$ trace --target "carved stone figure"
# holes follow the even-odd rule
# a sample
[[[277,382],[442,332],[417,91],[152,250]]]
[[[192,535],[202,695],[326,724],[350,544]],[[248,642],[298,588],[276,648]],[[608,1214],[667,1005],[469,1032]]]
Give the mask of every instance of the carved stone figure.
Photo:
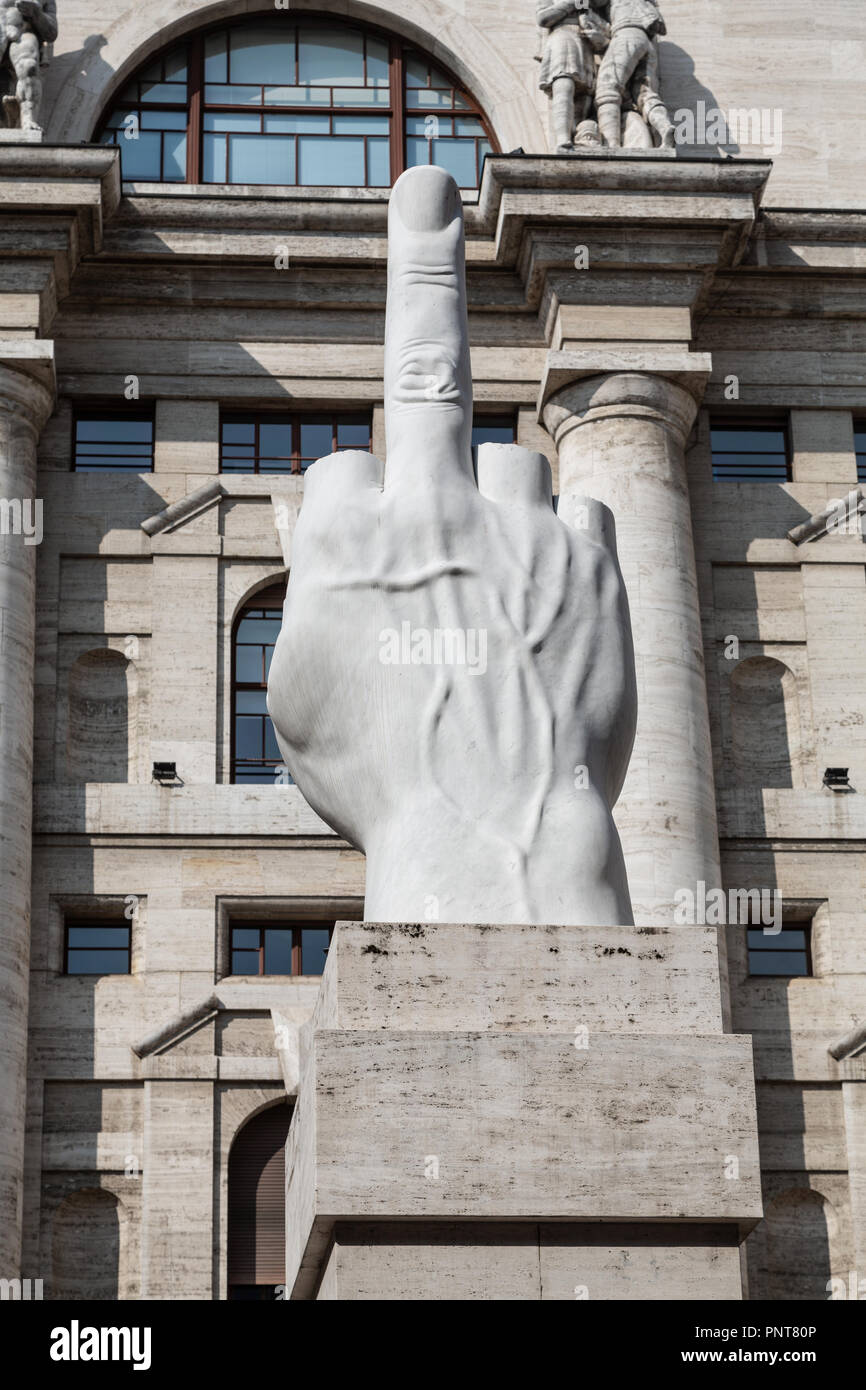
[[[632,83],[634,105],[646,122],[658,131],[662,144],[670,147],[674,146],[674,128],[658,93],[658,58],[656,38],[667,30],[655,0],[610,0],[610,41],[599,66],[596,87],[596,104],[600,131],[606,145],[616,147],[621,144],[622,111]]]
[[[573,503],[569,525],[552,509],[550,465],[542,455],[514,445],[482,445],[475,470],[471,452],[472,406],[461,195],[452,177],[434,165],[404,172],[391,194],[385,352],[386,465],[366,452],[345,451],[317,461],[307,471],[280,634],[270,670],[268,705],[285,762],[312,808],[367,855],[367,920],[411,922],[631,924],[632,915],[622,851],[611,813],[625,776],[634,737],[637,704],[631,630],[610,512],[595,500]]]
[[[659,65],[657,36],[667,31],[655,0],[537,0],[537,21],[545,35],[539,84],[551,97],[554,148],[560,153],[572,153],[578,147],[589,145],[653,147],[653,131],[663,147],[674,148],[675,130],[659,92]]]
[[[581,6],[570,0],[537,0],[537,23],[545,32],[538,86],[550,94],[552,105],[552,124],[555,148],[560,152],[571,152],[578,129],[583,126],[577,142],[600,142],[596,131],[594,139],[587,120],[595,84],[595,53],[604,50],[610,35],[609,25],[596,13],[605,0],[589,0]]]
[[[47,47],[57,38],[56,0],[0,0],[0,69],[3,85],[3,108],[6,126],[24,131],[41,132],[39,118],[42,95],[42,84],[39,72],[40,64],[45,61]]]

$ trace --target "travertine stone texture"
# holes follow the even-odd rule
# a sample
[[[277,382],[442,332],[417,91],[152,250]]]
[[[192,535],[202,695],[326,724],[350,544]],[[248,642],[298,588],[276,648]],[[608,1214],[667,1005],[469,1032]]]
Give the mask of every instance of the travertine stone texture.
[[[701,101],[707,119],[694,122],[688,153],[715,153],[710,123],[715,110],[724,113],[723,149],[747,158],[772,156],[774,163],[772,205],[783,208],[866,207],[859,167],[866,13],[852,0],[827,0],[817,27],[812,0],[797,0],[757,10],[750,0],[732,0],[723,7],[693,4],[693,0],[666,0],[662,7],[667,32],[658,41],[661,97],[675,121],[681,111],[697,117]],[[536,5],[528,0],[504,10],[498,0],[429,0],[420,14],[416,0],[391,0],[372,11],[350,0],[335,0],[328,13],[370,19],[415,41],[454,71],[480,101],[493,125],[502,150],[546,151],[549,98],[538,89]],[[104,105],[120,90],[133,69],[164,44],[214,20],[214,6],[207,0],[154,0],[145,8],[129,0],[64,4],[61,31],[46,78],[43,117],[48,142],[88,140]],[[215,17],[233,17],[262,8],[242,0],[224,0]],[[304,0],[283,13],[292,18],[299,10],[322,8],[312,0]],[[830,81],[835,99],[825,98]]]
[[[570,521],[587,494],[605,502],[616,516],[619,554],[633,618],[638,695],[638,724],[632,761],[616,815],[625,853],[636,923],[670,923],[676,891],[703,881],[712,886],[719,882],[718,838],[696,572],[684,452],[685,440],[694,419],[707,361],[696,357],[691,390],[647,371],[588,378],[553,393],[543,407],[543,419],[556,440],[560,462],[560,514]]]
[[[646,928],[616,927],[487,927],[482,931],[465,924],[389,924],[341,922],[331,948],[319,1006],[319,1026],[355,1030],[436,1031],[446,1029],[522,1033],[553,1030],[573,1033],[578,1026],[609,1033],[717,1031],[721,1026],[716,931],[713,927]]]
[[[141,1295],[142,1179],[125,1161],[144,1152],[144,1082],[205,1083],[215,1093],[211,1172],[196,1155],[196,1171],[215,1199],[194,1209],[214,1248],[210,1297],[224,1297],[228,1149],[247,1117],[285,1092],[268,1020],[313,1010],[317,980],[226,982],[228,906],[334,917],[362,911],[365,863],[290,788],[229,786],[231,623],[246,595],[282,576],[299,499],[286,478],[288,527],[276,535],[269,477],[223,477],[206,510],[188,501],[216,478],[219,406],[373,410],[374,452],[384,458],[383,355],[387,190],[150,187],[120,194],[116,151],[81,144],[137,63],[203,22],[248,12],[247,0],[64,1],[55,62],[47,71],[45,144],[2,143],[2,313],[23,369],[49,384],[53,340],[61,398],[39,444],[39,483],[46,533],[38,554],[34,745],[36,798],[25,1207],[25,1275],[93,1289],[115,1283],[121,1299]],[[866,224],[862,173],[865,7],[845,0],[781,5],[662,3],[668,32],[660,41],[661,95],[670,108],[752,108],[758,123],[781,112],[781,149],[752,130],[729,147],[739,158],[547,157],[547,97],[538,91],[533,0],[504,10],[499,0],[393,0],[372,16],[446,62],[484,105],[502,149],[529,153],[487,161],[480,196],[464,195],[471,361],[477,409],[517,411],[519,444],[549,457],[558,494],[557,450],[535,415],[537,398],[583,377],[644,370],[684,384],[689,352],[712,355],[712,371],[687,456],[725,887],[777,887],[787,906],[812,914],[813,976],[767,981],[749,975],[742,927],[725,928],[736,1032],[752,1034],[759,1089],[766,1218],[748,1241],[752,1296],[827,1298],[828,1274],[863,1273],[863,1053],[829,1053],[864,1020],[866,722],[863,713],[866,576],[862,538],[797,530],[850,490],[856,475],[852,423],[864,414]],[[128,373],[156,409],[156,473],[97,475],[70,472],[73,406],[96,399],[121,404]],[[791,414],[792,482],[715,484],[711,481],[710,413]],[[75,739],[83,664],[127,662],[129,784],[92,780]],[[64,906],[123,908],[128,892],[140,894],[131,977],[89,982],[62,976]],[[167,620],[154,612],[153,558],[176,563],[176,607],[189,557],[196,599],[219,624],[187,631],[191,679],[185,703]],[[214,766],[214,780],[170,790],[149,785],[153,741],[170,746],[173,726],[153,720],[151,695],[163,685],[171,694],[163,712],[183,726],[189,774]],[[139,1065],[131,1047],[218,989],[225,1016]],[[605,960],[661,1016],[665,991],[620,955]],[[85,1281],[76,1266],[115,1202],[121,1248],[105,1243]],[[185,1195],[163,1142],[154,1145],[183,1228]],[[821,785],[826,764],[849,765],[854,793],[836,795]],[[632,1031],[624,1004],[602,987],[586,997]],[[146,533],[141,524],[178,503],[184,519]],[[189,1231],[193,1287],[202,1288],[199,1232]],[[287,243],[293,268],[274,272],[274,248]],[[451,1008],[449,994],[430,977],[424,994]],[[461,1267],[496,1271],[464,1246]],[[363,7],[337,0],[330,10],[360,15]],[[589,267],[575,266],[575,247],[586,246]],[[645,1257],[617,1236],[634,1265]],[[706,1289],[698,1268],[686,1292]]]
[[[723,1226],[695,1226],[679,1222],[675,1227],[580,1223],[434,1222],[430,1223],[339,1222],[316,1295],[318,1301],[428,1300],[486,1301],[740,1299],[741,1283],[735,1233]]]
[[[35,589],[36,549],[42,528],[36,502],[36,448],[40,430],[53,405],[50,391],[32,376],[9,365],[0,358],[0,501],[4,507],[0,535],[0,898],[0,1035],[3,1041],[3,1064],[0,1070],[0,1268],[14,1278],[19,1268],[22,1210],[22,1173],[25,1117],[28,992],[29,988],[32,764],[33,740],[33,667],[35,644]]]
[[[744,1238],[760,1215],[760,1181],[750,1043],[721,1033],[714,933],[607,928],[388,925],[339,923],[313,1020],[302,1030],[299,1097],[287,1145],[287,1281],[297,1298],[311,1298],[321,1277],[330,1297],[352,1297],[347,1264],[339,1293],[333,1293],[336,1270],[322,1264],[335,1222],[373,1218],[386,1224],[428,1220],[691,1222],[727,1223]],[[378,1259],[389,1289],[393,1253],[368,1250],[356,1268],[364,1288]],[[731,1291],[738,1277],[738,1254],[731,1244],[718,1262],[719,1287]],[[422,1251],[420,1265],[441,1275],[449,1260]],[[471,1283],[481,1258],[475,1250],[463,1266],[452,1256]],[[670,1267],[674,1288],[684,1269],[673,1251]],[[699,987],[687,1004],[692,970]],[[690,960],[689,977],[675,967]],[[641,958],[640,979],[629,968]],[[528,1282],[522,1297],[537,1296]]]

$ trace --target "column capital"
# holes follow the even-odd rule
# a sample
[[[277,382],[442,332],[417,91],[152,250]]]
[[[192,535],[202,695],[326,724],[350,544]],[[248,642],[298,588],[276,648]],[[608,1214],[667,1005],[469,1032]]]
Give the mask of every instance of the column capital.
[[[0,409],[30,420],[39,434],[53,409],[56,395],[56,385],[53,341],[34,339],[0,339]]]
[[[708,355],[683,352],[652,353],[627,350],[613,353],[551,353],[548,357],[576,359],[569,363],[550,363],[539,401],[539,417],[558,445],[565,434],[587,422],[619,415],[654,419],[675,431],[683,445],[693,422],[710,372],[711,362]]]

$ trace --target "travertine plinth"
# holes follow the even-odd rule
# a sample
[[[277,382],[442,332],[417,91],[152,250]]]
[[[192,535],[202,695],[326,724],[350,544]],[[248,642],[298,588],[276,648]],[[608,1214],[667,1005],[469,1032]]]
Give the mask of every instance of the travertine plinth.
[[[335,934],[315,1016],[303,1035],[299,1099],[287,1147],[287,1282],[295,1298],[667,1298],[683,1296],[700,1267],[704,1298],[740,1297],[738,1243],[762,1214],[750,1040],[721,1033],[715,930],[342,923]],[[539,1273],[542,1263],[558,1271],[556,1279]]]

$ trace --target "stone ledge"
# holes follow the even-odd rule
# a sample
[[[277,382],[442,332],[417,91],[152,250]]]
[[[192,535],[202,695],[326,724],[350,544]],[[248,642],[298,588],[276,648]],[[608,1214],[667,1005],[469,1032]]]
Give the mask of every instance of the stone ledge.
[[[167,838],[210,837],[273,839],[307,837],[321,838],[338,845],[344,842],[310,808],[296,786],[258,786],[251,788],[226,784],[191,784],[180,787],[161,787],[151,784],[91,783],[84,785],[41,784],[34,787],[34,835],[126,836]]]
[[[659,928],[559,926],[483,926],[438,923],[392,924],[350,921],[337,924],[316,1013],[316,1027],[380,1032],[384,1030],[575,1034],[578,1028],[603,1034],[659,1034],[722,1031],[717,928],[704,926]]]

